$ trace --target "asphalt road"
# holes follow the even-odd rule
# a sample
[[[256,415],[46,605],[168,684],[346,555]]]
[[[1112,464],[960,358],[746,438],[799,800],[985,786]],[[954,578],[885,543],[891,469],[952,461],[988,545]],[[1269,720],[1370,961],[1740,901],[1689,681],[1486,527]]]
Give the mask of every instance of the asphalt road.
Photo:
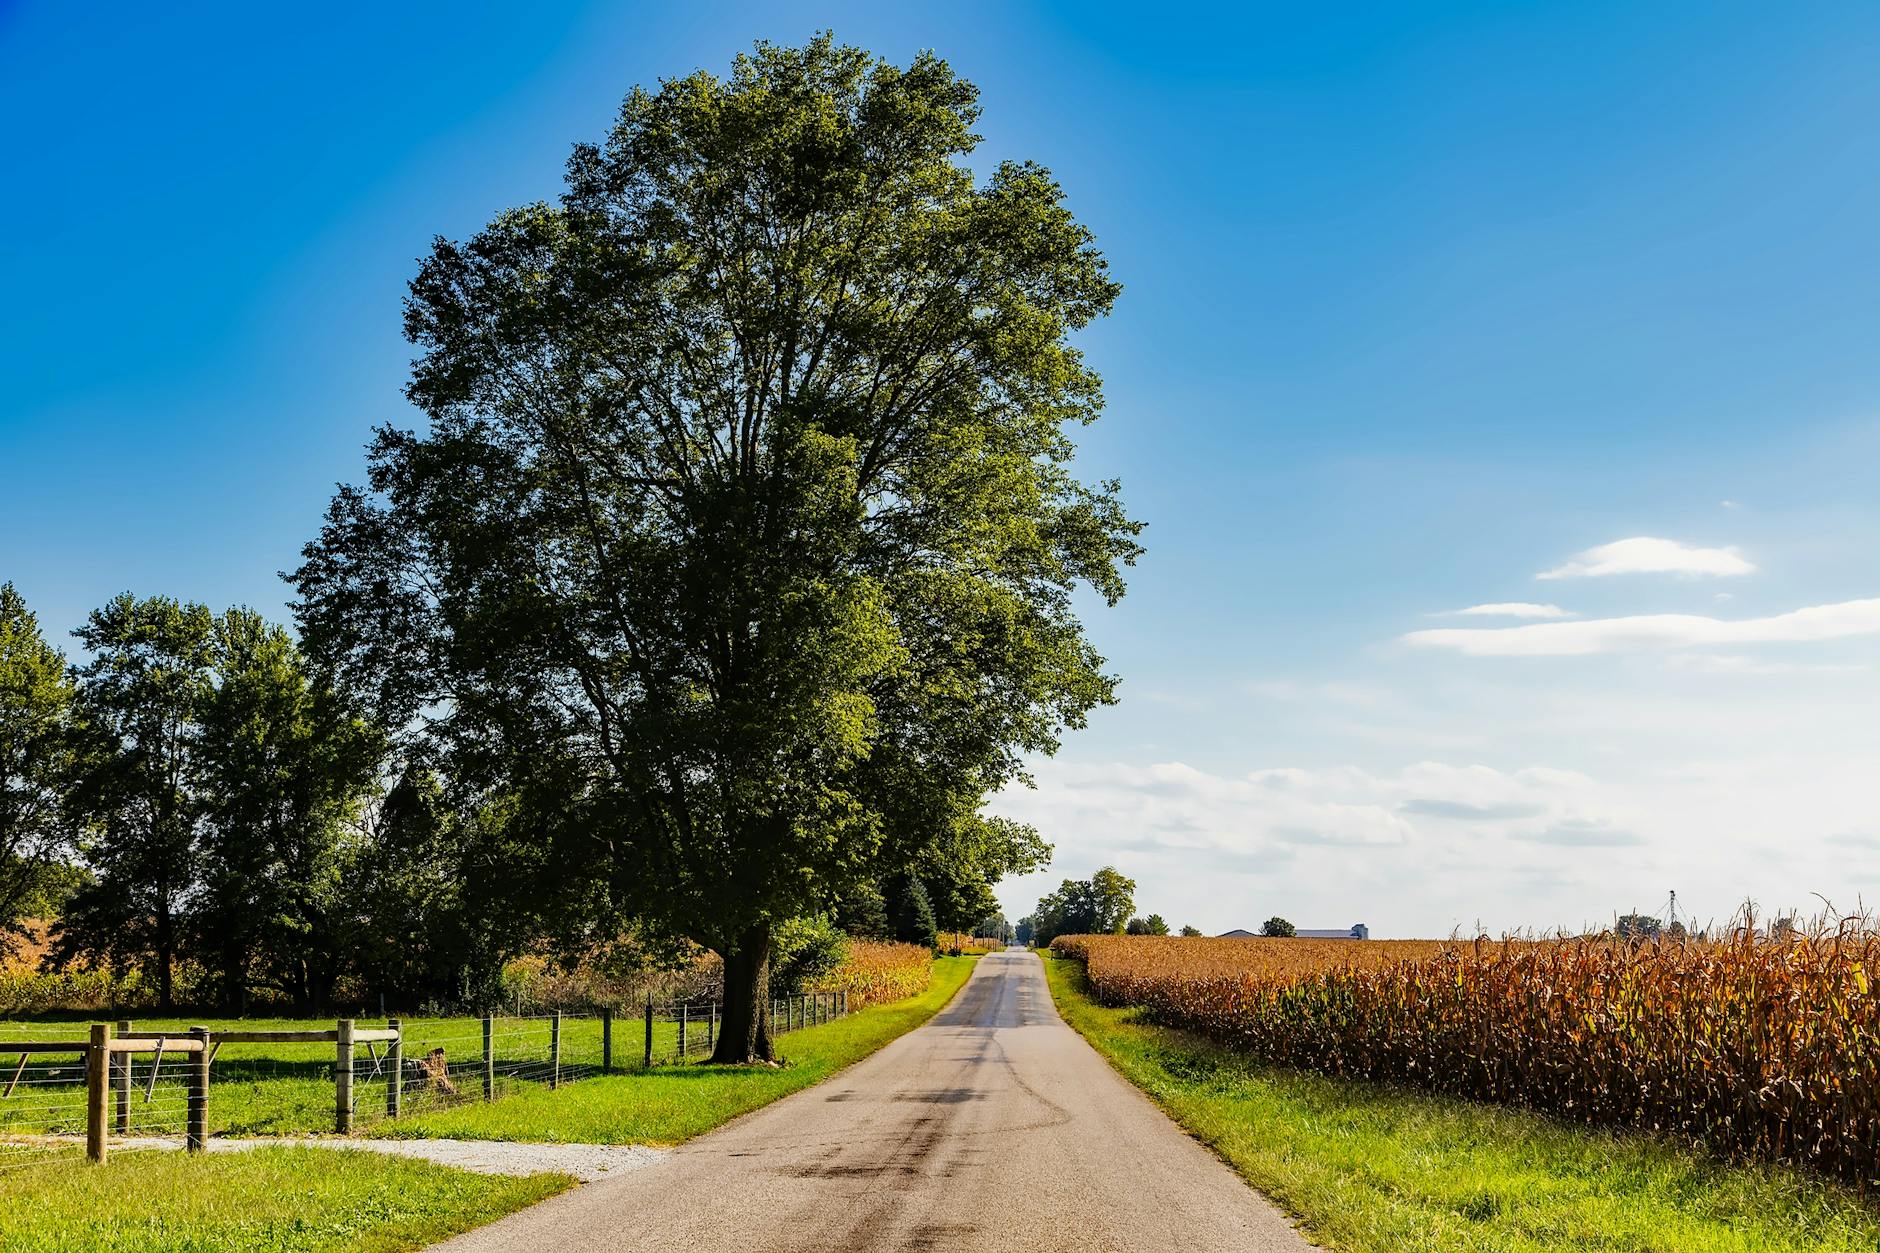
[[[1282,1215],[1117,1075],[1057,1014],[1036,955],[1013,952],[986,956],[956,1000],[933,1020],[843,1073],[686,1144],[656,1164],[576,1190],[436,1247],[456,1253],[646,1250],[662,1253],[770,1253],[1024,1250],[1069,1253],[1278,1253],[1312,1249]]]

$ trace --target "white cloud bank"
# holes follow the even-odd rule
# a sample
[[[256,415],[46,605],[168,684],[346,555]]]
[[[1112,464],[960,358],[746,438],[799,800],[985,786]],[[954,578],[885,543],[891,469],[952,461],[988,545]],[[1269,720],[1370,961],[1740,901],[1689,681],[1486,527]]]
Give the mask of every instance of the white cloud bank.
[[[1453,616],[1485,616],[1539,619],[1556,619],[1576,616],[1572,612],[1555,605],[1524,602],[1503,602],[1476,605],[1453,611]]]
[[[1393,774],[1376,774],[1355,767],[1258,769],[1235,777],[1218,775],[1178,762],[1073,766],[1040,763],[1037,790],[1013,787],[996,797],[993,808],[1049,831],[1076,831],[1079,843],[1094,850],[1175,853],[1217,870],[1263,872],[1310,850],[1374,850],[1406,846],[1434,830],[1466,830],[1529,842],[1578,843],[1561,833],[1593,831],[1600,845],[1632,840],[1607,814],[1586,812],[1594,781],[1579,772],[1545,767],[1509,771],[1428,761],[1407,766]]]
[[[1756,567],[1744,558],[1736,547],[1698,547],[1667,539],[1648,537],[1632,537],[1585,550],[1560,566],[1536,575],[1536,579],[1547,580],[1643,573],[1668,573],[1689,576],[1737,576],[1752,573]]]
[[[1687,614],[1638,615],[1570,622],[1551,622],[1500,628],[1451,628],[1414,631],[1401,638],[1413,646],[1451,649],[1471,656],[1564,656],[1696,646],[1723,647],[1768,643],[1810,643],[1880,632],[1880,597],[1804,608],[1774,616],[1734,620]]]

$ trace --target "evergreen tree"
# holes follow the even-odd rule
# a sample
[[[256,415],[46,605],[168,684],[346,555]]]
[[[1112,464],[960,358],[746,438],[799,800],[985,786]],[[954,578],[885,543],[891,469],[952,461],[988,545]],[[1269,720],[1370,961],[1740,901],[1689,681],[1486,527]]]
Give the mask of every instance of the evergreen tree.
[[[894,938],[903,942],[935,947],[938,942],[938,931],[928,894],[919,876],[912,873],[896,877],[891,916]]]

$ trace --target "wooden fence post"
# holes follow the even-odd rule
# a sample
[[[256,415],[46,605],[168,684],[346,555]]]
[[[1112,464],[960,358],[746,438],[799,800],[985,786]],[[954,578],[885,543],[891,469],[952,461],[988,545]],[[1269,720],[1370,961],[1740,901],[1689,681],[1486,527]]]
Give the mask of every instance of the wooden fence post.
[[[644,1064],[649,1070],[653,1062],[654,1030],[654,1008],[652,999],[649,993],[644,1012],[645,1038],[645,1053]]]
[[[106,1100],[112,1030],[111,1024],[99,1023],[91,1025],[86,1062],[87,1155],[91,1161],[102,1164],[108,1159],[107,1137]]]
[[[716,1038],[718,1015],[718,1004],[715,1000],[709,1003],[709,1012],[707,1041],[708,1053],[715,1055]]]
[[[336,1132],[347,1136],[353,1131],[354,1101],[353,1086],[354,1038],[355,1022],[351,1019],[337,1020],[336,1043]]]
[[[210,1082],[211,1034],[208,1028],[199,1026],[192,1029],[190,1033],[200,1048],[188,1058],[189,1078],[186,1101],[187,1120],[186,1127],[186,1151],[191,1152],[203,1152],[206,1147],[207,1106]]]
[[[389,1118],[397,1121],[402,1115],[402,1080],[403,1076],[402,1021],[396,1018],[388,1019],[388,1028],[396,1033],[387,1046],[386,1060],[389,1070],[386,1101],[386,1111]]]
[[[681,1000],[678,1030],[678,1051],[680,1060],[682,1064],[688,1059],[688,1023],[689,1005]]]
[[[112,1077],[114,1093],[116,1131],[120,1135],[128,1135],[129,1127],[132,1054],[112,1054]],[[128,1035],[133,1029],[133,1023],[127,1019],[117,1023],[116,1033],[120,1038]]]
[[[494,1086],[493,1015],[485,1015],[482,1020],[483,1064],[483,1092],[485,1102],[491,1102],[494,1097]]]
[[[611,1008],[603,1008],[601,1012],[602,1022],[602,1073],[607,1074],[612,1072],[612,1042],[613,1012]]]
[[[552,1013],[550,1028],[550,1074],[549,1085],[552,1090],[558,1088],[560,1075],[562,1011],[557,1010]]]

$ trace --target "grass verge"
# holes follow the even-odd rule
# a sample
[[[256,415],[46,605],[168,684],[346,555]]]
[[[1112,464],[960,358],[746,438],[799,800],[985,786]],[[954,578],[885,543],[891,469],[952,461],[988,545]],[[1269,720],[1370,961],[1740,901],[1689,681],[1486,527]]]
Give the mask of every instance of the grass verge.
[[[473,1103],[372,1127],[372,1134],[383,1136],[619,1144],[671,1144],[696,1136],[747,1112],[816,1083],[926,1022],[950,1001],[971,974],[976,957],[936,958],[929,989],[917,996],[870,1007],[830,1023],[792,1032],[778,1039],[778,1049],[787,1064],[781,1068],[678,1065],[582,1080],[556,1090],[532,1089],[490,1104]]]
[[[1645,1137],[1573,1128],[1529,1112],[1265,1067],[1192,1035],[1141,1023],[1138,1011],[1102,1008],[1085,994],[1081,967],[1072,959],[1045,957],[1047,976],[1060,1013],[1108,1061],[1252,1184],[1301,1221],[1310,1237],[1341,1253],[1531,1253],[1597,1249],[1611,1253],[1871,1253],[1880,1246],[1880,1212],[1838,1185],[1787,1168],[1725,1163]]]
[[[395,1253],[418,1248],[535,1203],[572,1185],[573,1178],[558,1173],[512,1178],[474,1174],[422,1161],[323,1149],[266,1148],[247,1152],[194,1155],[166,1152],[123,1154],[103,1168],[68,1159],[0,1174],[0,1248],[23,1253],[268,1253]]]

